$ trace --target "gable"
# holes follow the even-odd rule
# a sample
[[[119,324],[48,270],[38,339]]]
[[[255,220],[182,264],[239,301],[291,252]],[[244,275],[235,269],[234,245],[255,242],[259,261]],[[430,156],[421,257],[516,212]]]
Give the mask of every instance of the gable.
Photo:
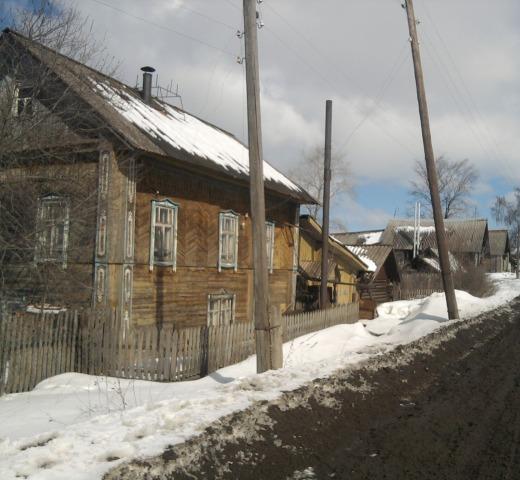
[[[1,41],[6,42],[8,38],[22,47],[51,70],[61,81],[95,112],[118,137],[130,147],[138,151],[181,161],[195,167],[202,168],[245,182],[249,182],[249,157],[247,148],[230,134],[184,111],[156,99],[147,105],[142,99],[139,91],[99,72],[33,42],[18,34],[9,31],[1,36]],[[300,203],[316,203],[312,196],[264,160],[264,178],[266,188],[291,198]]]

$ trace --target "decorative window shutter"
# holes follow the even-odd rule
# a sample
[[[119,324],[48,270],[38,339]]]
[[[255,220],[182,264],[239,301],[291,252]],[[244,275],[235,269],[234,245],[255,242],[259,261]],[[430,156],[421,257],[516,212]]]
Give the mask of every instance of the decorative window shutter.
[[[175,206],[173,210],[173,216],[174,214],[173,223],[173,261],[172,269],[175,273],[176,270],[177,264],[177,234],[178,218],[179,210],[177,206]]]
[[[238,268],[238,241],[239,229],[238,225],[239,223],[239,219],[238,215],[234,217],[235,236],[234,241],[234,255],[235,253],[234,271],[236,272]]]
[[[155,230],[156,212],[155,214],[156,208],[155,201],[152,201],[151,216],[150,239],[149,265],[149,270],[153,272],[154,264],[154,258]]]
[[[223,245],[222,244],[222,238],[223,224],[224,218],[225,218],[223,213],[219,213],[219,239],[218,237],[219,246],[218,257],[217,262],[218,272],[221,272],[221,267],[222,249]]]

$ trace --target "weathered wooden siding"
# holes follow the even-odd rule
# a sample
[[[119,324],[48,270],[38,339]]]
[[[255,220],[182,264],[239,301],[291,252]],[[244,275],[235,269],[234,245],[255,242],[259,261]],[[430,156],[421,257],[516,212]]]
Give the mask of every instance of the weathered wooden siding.
[[[46,165],[34,165],[31,159],[27,160],[27,165],[21,168],[4,170],[0,177],[0,183],[17,181],[19,185],[18,190],[14,195],[8,186],[2,193],[2,197],[9,196],[9,202],[3,201],[3,209],[16,208],[23,221],[11,230],[12,240],[18,249],[1,265],[3,281],[2,287],[5,300],[30,304],[43,302],[66,306],[91,306],[93,275],[93,259],[97,202],[97,154],[84,153],[56,159],[49,157]],[[34,259],[37,237],[36,227],[38,207],[38,198],[50,194],[66,197],[69,201],[69,221],[67,259],[65,268],[60,264],[48,262],[35,263]]]
[[[251,222],[249,211],[249,189],[180,170],[151,168],[148,164],[138,181],[136,202],[135,261],[133,293],[133,321],[140,326],[162,321],[186,327],[204,325],[207,321],[208,295],[225,291],[236,295],[235,321],[246,321],[251,319],[252,305],[252,255]],[[271,301],[284,311],[292,303],[292,281],[294,240],[290,224],[294,221],[296,206],[282,199],[268,197],[266,219],[275,223],[274,271],[270,275]],[[177,254],[177,268],[156,266],[149,271],[151,212],[152,201],[169,199],[178,205]],[[236,273],[233,269],[218,270],[219,228],[219,212],[232,210],[239,215],[238,266]]]

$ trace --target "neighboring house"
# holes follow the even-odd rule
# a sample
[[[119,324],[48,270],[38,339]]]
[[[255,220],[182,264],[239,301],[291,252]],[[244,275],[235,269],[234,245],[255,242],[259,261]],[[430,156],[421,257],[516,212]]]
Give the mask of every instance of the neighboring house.
[[[319,307],[319,302],[321,279],[322,240],[322,227],[313,217],[304,214],[300,219],[299,262],[299,273],[297,287],[296,304],[298,309],[311,310]],[[357,280],[360,275],[368,271],[368,267],[363,261],[336,239],[330,235],[329,239],[328,282],[329,301],[333,304],[339,305],[358,301],[357,286]]]
[[[36,110],[54,107],[52,113],[63,132],[45,151],[59,151],[63,154],[52,162],[41,163],[41,144],[34,155],[29,144],[22,153],[11,152],[12,158],[27,157],[26,166],[14,172],[4,169],[0,180],[22,173],[25,177],[25,196],[35,203],[23,213],[32,234],[28,236],[24,256],[1,265],[18,303],[49,304],[65,307],[109,306],[121,309],[125,323],[145,324],[172,322],[179,326],[192,326],[252,320],[253,286],[248,149],[232,135],[152,96],[150,68],[144,75],[142,92],[59,54],[6,29],[0,38],[0,58],[19,54],[25,67],[10,73],[7,61],[0,70],[0,78],[24,86],[25,97],[20,100],[20,89],[16,89],[15,105],[30,103],[34,108],[24,110],[25,119]],[[264,163],[267,220],[266,224],[271,302],[284,311],[295,306],[299,205],[316,202],[311,196],[269,164]],[[45,89],[32,90],[30,73],[43,66],[48,73]],[[72,119],[62,114],[61,105],[76,105],[86,113]],[[67,100],[52,107],[43,92],[57,92]],[[54,281],[36,282],[46,272],[52,272]]]
[[[487,259],[488,272],[507,272],[511,271],[511,263],[510,259],[511,251],[508,230],[502,229],[504,230],[489,230],[489,256]]]
[[[354,232],[348,232],[334,233],[333,235],[346,245],[352,246],[357,245],[377,245],[381,244],[381,237],[384,231],[382,228],[378,230],[369,230]]]
[[[367,245],[346,245],[346,247],[368,265],[368,272],[360,277],[358,281],[358,288],[360,299],[360,318],[370,319],[374,317],[375,313],[375,307],[381,303],[393,301],[399,299],[400,276],[399,271],[392,247],[387,245],[365,244]],[[335,234],[334,237],[343,242],[344,237],[349,241],[353,237],[343,234]]]
[[[437,274],[441,273],[440,261],[438,249],[434,248],[427,248],[421,255],[417,257],[415,264],[416,269],[423,272],[428,273],[433,273]],[[455,256],[449,251],[448,253],[450,264],[451,271],[454,272],[461,270],[462,266]]]
[[[445,225],[448,248],[460,264],[480,265],[489,252],[489,238],[487,220],[483,219],[445,219]],[[390,220],[381,237],[381,244],[392,245],[400,269],[404,270],[413,268],[414,264],[413,254],[414,242],[414,224],[413,220]],[[431,249],[437,249],[436,233],[433,220],[422,219],[419,231],[419,256],[424,256]]]

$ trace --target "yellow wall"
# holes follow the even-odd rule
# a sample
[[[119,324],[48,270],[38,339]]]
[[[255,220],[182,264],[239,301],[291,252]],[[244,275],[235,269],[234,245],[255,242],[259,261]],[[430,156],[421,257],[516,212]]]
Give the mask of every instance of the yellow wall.
[[[357,291],[356,287],[357,277],[357,273],[347,261],[338,255],[334,255],[335,262],[339,265],[340,273],[340,283],[336,284],[336,300],[338,304],[352,303],[353,299],[353,294],[356,293],[355,300],[357,300]],[[300,234],[300,262],[321,261],[321,256],[322,250],[315,241],[303,232]],[[333,288],[333,282],[328,282],[329,286]],[[316,284],[319,282],[308,282],[311,284]],[[329,249],[329,255],[332,253]]]

